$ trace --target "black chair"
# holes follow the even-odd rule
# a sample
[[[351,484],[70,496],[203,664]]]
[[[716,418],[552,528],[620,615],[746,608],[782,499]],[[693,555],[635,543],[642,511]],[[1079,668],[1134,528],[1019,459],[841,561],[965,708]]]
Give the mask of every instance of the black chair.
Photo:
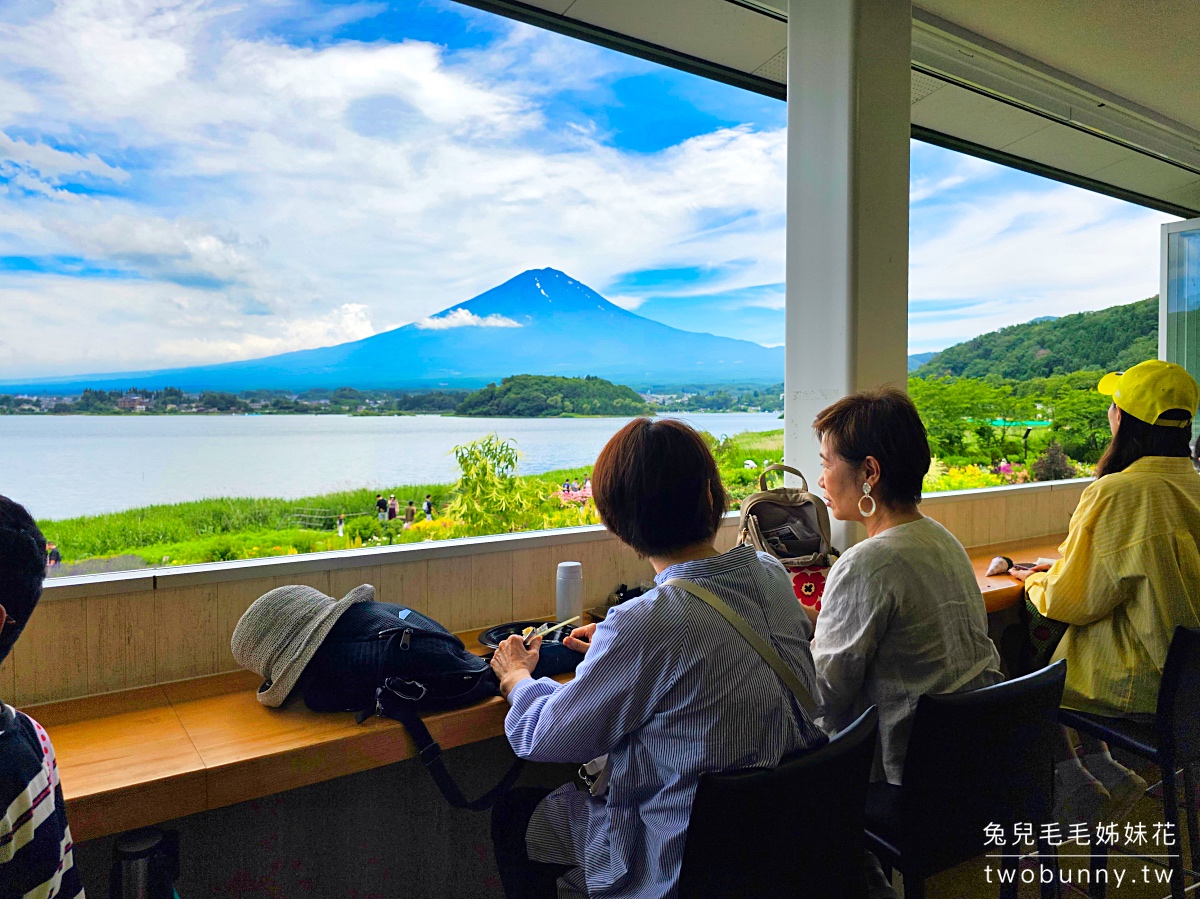
[[[777,767],[701,776],[691,815],[679,883],[679,899],[774,899],[791,896],[807,899],[863,899],[867,896],[864,859],[863,811],[877,737],[877,713],[873,706],[821,749],[784,760]]]
[[[999,867],[1014,878],[1012,884],[1000,887],[1000,896],[1016,897],[1020,850],[1012,845],[1015,823],[1032,824],[1034,834],[1041,836],[1041,824],[1051,821],[1052,748],[1067,668],[1062,661],[1023,677],[971,692],[922,696],[918,702],[906,756],[902,786],[873,782],[868,793],[867,842],[887,869],[893,866],[903,874],[905,899],[925,899],[925,878],[986,853],[1004,854]],[[1058,896],[1056,854],[1040,846],[1042,863],[1054,867],[1053,883],[1042,885],[1043,896]],[[1007,846],[988,846],[987,825],[1003,826]]]
[[[1162,773],[1164,817],[1173,827],[1177,845],[1168,850],[1172,898],[1183,899],[1185,892],[1177,789],[1176,770],[1182,768],[1192,868],[1200,868],[1200,830],[1197,823],[1197,796],[1195,776],[1192,768],[1200,758],[1200,629],[1179,626],[1175,630],[1164,665],[1153,723],[1101,716],[1065,709],[1060,714],[1061,723],[1147,760],[1159,767]],[[1092,872],[1107,866],[1107,847],[1092,845]],[[1103,899],[1106,889],[1094,876],[1090,896]]]

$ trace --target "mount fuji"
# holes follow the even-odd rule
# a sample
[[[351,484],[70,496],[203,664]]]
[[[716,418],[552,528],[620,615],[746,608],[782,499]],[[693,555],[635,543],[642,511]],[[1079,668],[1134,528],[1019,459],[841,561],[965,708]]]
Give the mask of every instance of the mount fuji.
[[[238,362],[163,370],[70,376],[11,385],[26,390],[58,390],[177,387],[187,390],[306,389],[324,387],[393,388],[476,387],[517,373],[571,376],[593,375],[638,387],[783,380],[784,349],[770,348],[748,341],[680,330],[626,311],[558,269],[529,270],[480,295],[421,320],[353,342]]]

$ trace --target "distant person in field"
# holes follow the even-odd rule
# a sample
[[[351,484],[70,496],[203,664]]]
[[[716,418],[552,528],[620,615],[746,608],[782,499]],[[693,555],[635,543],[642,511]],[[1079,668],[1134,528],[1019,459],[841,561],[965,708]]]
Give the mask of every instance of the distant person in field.
[[[47,541],[46,545],[47,549],[47,568],[55,567],[61,564],[61,555],[55,543]]]
[[[590,477],[585,477],[583,484],[583,490],[590,490],[592,485]]]
[[[344,513],[339,513],[337,521],[337,533],[339,537],[344,537]]]
[[[387,521],[388,502],[383,498],[382,494],[377,494],[375,505],[377,509],[378,518],[381,523]]]
[[[393,520],[399,515],[399,503],[395,496],[391,495],[387,504],[387,520]]]
[[[426,495],[422,505],[422,509],[424,513],[426,522],[433,519],[434,507],[431,494],[426,494]]]
[[[570,479],[566,479],[563,484],[562,491],[565,494],[570,493],[571,489]]]
[[[52,745],[46,731],[34,720],[0,700],[0,821],[0,896],[55,896],[64,899],[83,899],[84,893],[79,873],[73,862],[73,845]],[[39,602],[48,559],[44,537],[24,507],[0,495],[0,663],[9,654]]]
[[[409,500],[405,509],[404,522],[403,528],[407,530],[411,528],[415,520],[416,510],[415,503],[413,500]]]
[[[579,492],[580,486],[578,479],[572,480],[571,488],[572,492]]]

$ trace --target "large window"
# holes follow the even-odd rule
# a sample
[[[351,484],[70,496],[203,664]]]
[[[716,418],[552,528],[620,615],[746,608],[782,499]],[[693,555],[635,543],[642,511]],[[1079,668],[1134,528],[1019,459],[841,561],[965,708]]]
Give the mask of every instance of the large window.
[[[1166,229],[1165,237],[1167,312],[1166,355],[1168,360],[1184,366],[1194,377],[1200,377],[1200,221],[1180,222]]]
[[[227,3],[98,11],[34,6],[0,7],[0,371],[0,491],[30,505],[71,573],[254,557],[592,523],[588,467],[607,438],[634,414],[679,414],[709,433],[734,497],[749,493],[763,464],[782,457],[785,106],[780,102],[441,0],[314,4],[298,0],[267,5]],[[1156,341],[1138,303],[1155,293],[1158,214],[915,142],[912,173],[911,389],[921,405],[939,458],[927,489],[996,485],[1026,478],[1053,441],[1065,449],[1055,474],[1085,474],[1102,438],[1095,374],[1131,360]],[[1071,313],[1112,307],[1121,340],[1094,341],[1095,321]]]

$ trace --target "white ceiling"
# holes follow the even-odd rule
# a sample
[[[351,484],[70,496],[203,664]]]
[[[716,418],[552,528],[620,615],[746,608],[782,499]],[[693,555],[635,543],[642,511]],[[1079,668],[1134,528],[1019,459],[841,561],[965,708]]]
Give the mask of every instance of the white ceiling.
[[[912,119],[916,136],[1073,181],[1184,215],[1200,215],[1200,82],[1196,60],[1200,58],[1200,4],[1195,0],[1050,0],[923,0],[914,10]],[[780,97],[786,81],[786,0],[462,0],[467,3]]]

